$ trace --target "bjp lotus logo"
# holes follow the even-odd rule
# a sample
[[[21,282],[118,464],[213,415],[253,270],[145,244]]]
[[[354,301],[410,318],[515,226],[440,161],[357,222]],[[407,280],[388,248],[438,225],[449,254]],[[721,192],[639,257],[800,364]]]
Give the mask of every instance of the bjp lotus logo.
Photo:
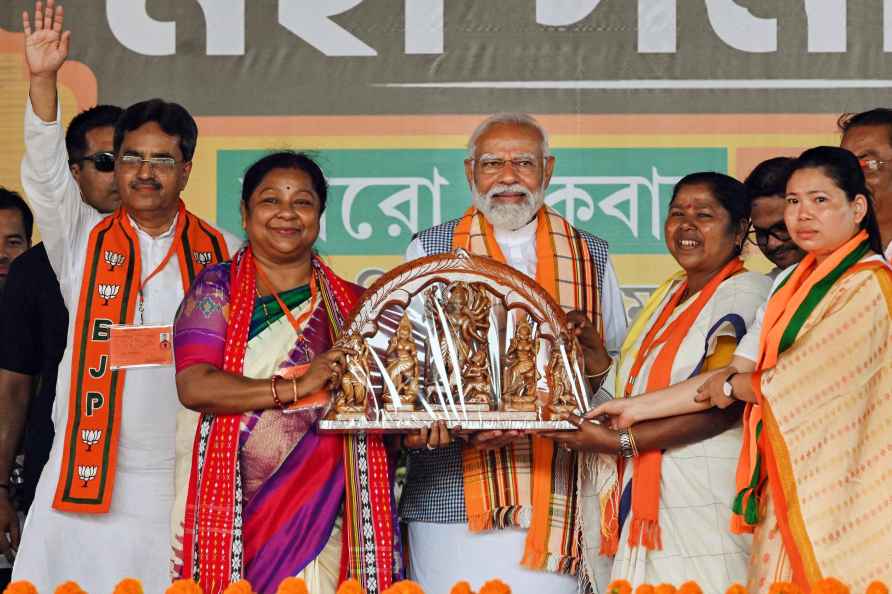
[[[204,251],[200,252],[193,252],[193,255],[196,262],[203,266],[207,265],[211,262],[212,258],[212,253],[208,251]]]
[[[85,429],[81,431],[81,439],[83,443],[87,445],[87,452],[91,451],[92,446],[97,444],[101,440],[102,434],[102,430],[87,430]]]
[[[108,270],[113,272],[116,267],[121,265],[125,261],[125,257],[123,254],[111,251],[104,251],[104,259],[106,263],[109,267]]]
[[[96,478],[98,471],[98,466],[90,466],[78,465],[78,476],[83,482],[81,486],[82,488],[86,488],[90,482]]]
[[[112,284],[98,284],[98,292],[100,296],[104,299],[103,305],[108,305],[110,300],[115,298],[118,294],[120,289],[120,285]]]

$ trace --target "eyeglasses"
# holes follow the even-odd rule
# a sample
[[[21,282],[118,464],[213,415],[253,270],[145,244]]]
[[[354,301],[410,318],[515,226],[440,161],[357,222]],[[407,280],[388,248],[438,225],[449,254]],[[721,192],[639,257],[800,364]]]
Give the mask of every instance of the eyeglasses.
[[[124,168],[130,170],[137,170],[141,168],[143,163],[147,163],[151,169],[168,172],[172,170],[177,165],[178,161],[171,157],[153,157],[145,159],[137,155],[123,155],[119,157],[119,165]]]
[[[888,164],[888,161],[882,161],[874,159],[859,159],[859,163],[862,169],[866,171],[877,171],[887,164]]]
[[[110,172],[114,170],[115,164],[115,158],[113,152],[99,152],[92,155],[82,157],[79,161],[91,161],[98,172]]]
[[[477,163],[481,172],[490,175],[501,172],[510,163],[513,170],[523,174],[536,172],[539,167],[539,163],[536,159],[528,158],[509,159],[511,160],[492,158],[485,158],[481,159],[471,159],[471,161]]]
[[[790,241],[791,237],[785,225],[777,225],[768,229],[764,229],[751,227],[747,237],[748,241],[753,244],[759,246],[767,245],[769,238],[773,238],[779,242],[785,242]]]

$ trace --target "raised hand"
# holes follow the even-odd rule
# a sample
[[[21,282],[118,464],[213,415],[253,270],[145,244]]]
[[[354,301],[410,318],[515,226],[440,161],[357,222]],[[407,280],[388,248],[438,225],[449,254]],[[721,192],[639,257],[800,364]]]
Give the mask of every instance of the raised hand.
[[[595,374],[606,370],[611,365],[611,358],[607,352],[602,339],[592,322],[583,311],[575,310],[567,313],[567,330],[578,339],[582,351],[586,374]]]
[[[38,1],[35,5],[33,24],[27,11],[22,12],[22,19],[25,38],[25,51],[26,61],[32,77],[54,77],[68,56],[70,37],[70,31],[63,31],[63,23],[64,19],[63,6],[55,6],[55,0],[47,0],[45,9],[42,2]]]

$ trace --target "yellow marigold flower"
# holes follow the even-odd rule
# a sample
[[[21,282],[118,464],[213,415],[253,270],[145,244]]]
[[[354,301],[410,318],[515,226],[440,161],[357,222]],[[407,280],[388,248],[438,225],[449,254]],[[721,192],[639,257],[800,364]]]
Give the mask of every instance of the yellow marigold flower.
[[[118,583],[115,587],[113,594],[142,594],[144,593],[142,585],[139,580],[132,578],[125,578]]]
[[[609,584],[607,590],[607,594],[632,594],[632,588],[630,583],[627,580],[621,579],[619,580],[615,580]]]
[[[802,594],[801,589],[795,584],[791,582],[774,582],[769,589],[769,594]]]
[[[813,594],[851,594],[849,589],[845,584],[834,578],[826,578],[820,580],[813,585],[811,590]]]
[[[365,593],[361,585],[358,581],[354,579],[350,579],[343,582],[338,588],[336,594],[365,594]]]
[[[495,579],[486,582],[480,589],[479,594],[511,594],[511,588],[501,580]]]
[[[655,594],[655,587],[650,584],[640,584],[635,590],[635,594]]]
[[[55,594],[87,594],[75,581],[66,581],[58,586],[55,590]]]
[[[224,590],[224,594],[253,594],[253,589],[251,585],[248,581],[242,579],[235,582],[230,583]]]
[[[309,594],[307,587],[303,579],[296,577],[289,577],[282,580],[277,589],[277,594]]]
[[[449,594],[473,594],[470,585],[467,581],[458,581],[451,589]]]
[[[869,584],[865,594],[889,594],[889,590],[886,585],[882,582],[878,581],[874,581]]]
[[[197,583],[190,579],[177,579],[166,590],[165,594],[203,594],[203,590]]]
[[[738,583],[734,583],[727,589],[725,594],[748,594],[747,589],[742,585]]]
[[[676,594],[676,589],[674,585],[665,583],[660,583],[655,588],[655,594]]]
[[[9,583],[2,593],[5,594],[38,594],[36,587],[30,582],[26,580],[17,580]]]
[[[677,591],[680,594],[702,594],[702,590],[696,581],[687,581],[682,584]]]

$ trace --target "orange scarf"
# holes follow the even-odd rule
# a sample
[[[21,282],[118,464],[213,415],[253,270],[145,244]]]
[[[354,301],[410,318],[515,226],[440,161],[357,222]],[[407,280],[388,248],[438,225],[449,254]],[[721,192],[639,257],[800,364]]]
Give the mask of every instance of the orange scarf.
[[[654,348],[663,345],[651,366],[645,391],[650,392],[668,387],[672,382],[671,374],[675,358],[691,327],[723,281],[744,269],[743,263],[738,257],[731,261],[708,282],[691,305],[672,322],[666,325],[687,289],[687,281],[680,284],[662,310],[646,335],[638,351],[625,386],[623,397],[630,397],[637,376]],[[662,548],[659,513],[662,452],[657,449],[643,453],[634,459],[629,542],[633,546],[643,545],[650,550]],[[615,555],[619,545],[619,503],[625,461],[621,459],[619,463],[619,477],[605,508],[605,528],[601,548],[602,554]]]
[[[107,513],[110,507],[114,484],[125,375],[125,370],[111,370],[108,361],[110,348],[109,328],[112,324],[133,324],[142,274],[138,236],[124,210],[118,209],[95,226],[90,234],[74,332],[70,391],[62,463],[53,504],[57,510],[78,513]],[[199,218],[188,212],[180,201],[173,248],[177,256],[184,290],[188,289],[193,279],[205,266],[228,258],[227,246],[221,234]]]
[[[463,448],[465,499],[470,531],[520,525],[520,512],[523,507],[532,505],[532,518],[521,563],[528,568],[576,574],[579,561],[578,531],[576,523],[576,478],[578,470],[577,455],[557,450],[551,440],[533,435],[530,442],[522,440],[497,452],[485,452],[469,447]],[[570,224],[551,209],[543,208],[538,211],[536,237],[537,259],[536,281],[552,295],[565,310],[579,309],[585,311],[603,336],[599,286],[594,258],[585,240]],[[474,254],[488,256],[503,263],[507,262],[495,238],[493,228],[481,213],[471,207],[453,231],[453,249],[462,248]]]

